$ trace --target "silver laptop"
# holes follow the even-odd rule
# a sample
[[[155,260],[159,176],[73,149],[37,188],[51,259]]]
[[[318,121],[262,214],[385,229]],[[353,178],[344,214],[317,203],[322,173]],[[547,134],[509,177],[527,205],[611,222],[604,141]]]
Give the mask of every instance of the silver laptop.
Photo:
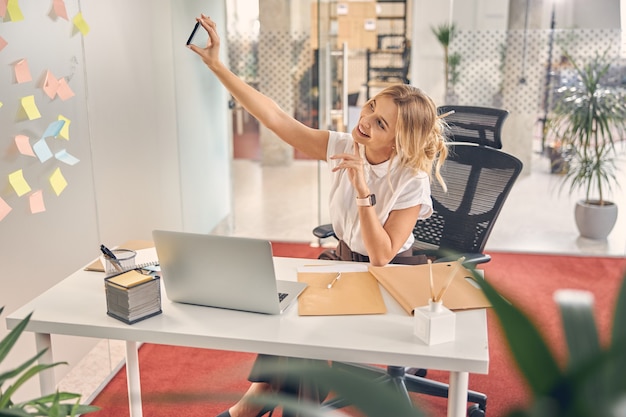
[[[280,314],[293,302],[307,285],[299,282],[276,280],[273,261],[271,242],[265,240],[171,231],[153,230],[153,236],[167,298],[175,302],[269,314]]]

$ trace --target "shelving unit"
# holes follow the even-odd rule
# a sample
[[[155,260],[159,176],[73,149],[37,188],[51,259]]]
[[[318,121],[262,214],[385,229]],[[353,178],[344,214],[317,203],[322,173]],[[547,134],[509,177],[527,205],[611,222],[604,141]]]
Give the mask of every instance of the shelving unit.
[[[369,99],[373,90],[383,88],[389,85],[399,83],[408,83],[408,75],[410,52],[410,43],[407,38],[407,0],[377,0],[377,7],[378,13],[376,18],[377,26],[377,49],[367,49],[366,56],[366,74],[367,98]]]

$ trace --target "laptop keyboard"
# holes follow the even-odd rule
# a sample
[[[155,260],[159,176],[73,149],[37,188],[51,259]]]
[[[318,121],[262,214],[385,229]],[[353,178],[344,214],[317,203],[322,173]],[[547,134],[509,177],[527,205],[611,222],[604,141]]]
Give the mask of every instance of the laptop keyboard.
[[[280,302],[287,297],[288,293],[278,293],[279,302]]]

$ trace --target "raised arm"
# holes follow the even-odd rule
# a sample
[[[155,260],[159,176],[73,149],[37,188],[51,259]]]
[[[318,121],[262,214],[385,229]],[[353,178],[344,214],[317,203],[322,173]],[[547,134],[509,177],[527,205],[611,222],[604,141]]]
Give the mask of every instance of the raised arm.
[[[308,127],[286,113],[270,98],[264,95],[246,83],[229,70],[219,59],[220,39],[216,30],[216,24],[208,16],[202,15],[197,20],[208,33],[207,45],[203,48],[190,44],[189,48],[201,57],[203,61],[231,94],[247,111],[284,141],[310,157],[320,160],[326,160],[326,155],[329,133]]]

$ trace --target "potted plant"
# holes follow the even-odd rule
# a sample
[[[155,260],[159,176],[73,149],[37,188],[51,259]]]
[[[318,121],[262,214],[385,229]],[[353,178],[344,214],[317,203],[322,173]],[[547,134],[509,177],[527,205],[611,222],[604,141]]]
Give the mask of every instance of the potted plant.
[[[581,236],[593,239],[605,239],[615,224],[617,217],[617,207],[614,202],[606,199],[616,181],[616,139],[623,138],[626,131],[626,110],[625,101],[626,95],[622,87],[604,85],[611,65],[606,52],[582,64],[578,63],[568,55],[574,69],[577,80],[571,85],[556,90],[553,114],[550,121],[557,138],[571,153],[563,180],[563,184],[569,183],[571,193],[577,190],[584,190],[584,198],[576,203],[575,218]]]
[[[80,404],[80,394],[65,392],[60,392],[21,402],[14,402],[12,398],[16,391],[31,378],[37,376],[40,372],[65,363],[61,362],[50,364],[36,364],[37,360],[46,352],[43,350],[16,368],[0,372],[0,416],[74,416],[99,410],[99,408]],[[4,360],[26,327],[30,319],[30,314],[0,341],[0,364]],[[8,387],[4,388],[4,384],[13,381]],[[4,308],[0,307],[0,315]]]
[[[460,62],[460,56],[457,52],[452,58],[449,54],[449,46],[453,39],[456,33],[456,25],[453,23],[444,23],[435,27],[431,27],[432,32],[442,46],[444,53],[444,82],[446,102],[450,103],[450,99],[455,100],[448,95],[455,93],[449,90],[449,86],[452,81],[456,84],[459,75],[457,67]],[[451,80],[451,63],[450,59],[452,59],[452,64],[455,64],[453,69],[455,79]]]

